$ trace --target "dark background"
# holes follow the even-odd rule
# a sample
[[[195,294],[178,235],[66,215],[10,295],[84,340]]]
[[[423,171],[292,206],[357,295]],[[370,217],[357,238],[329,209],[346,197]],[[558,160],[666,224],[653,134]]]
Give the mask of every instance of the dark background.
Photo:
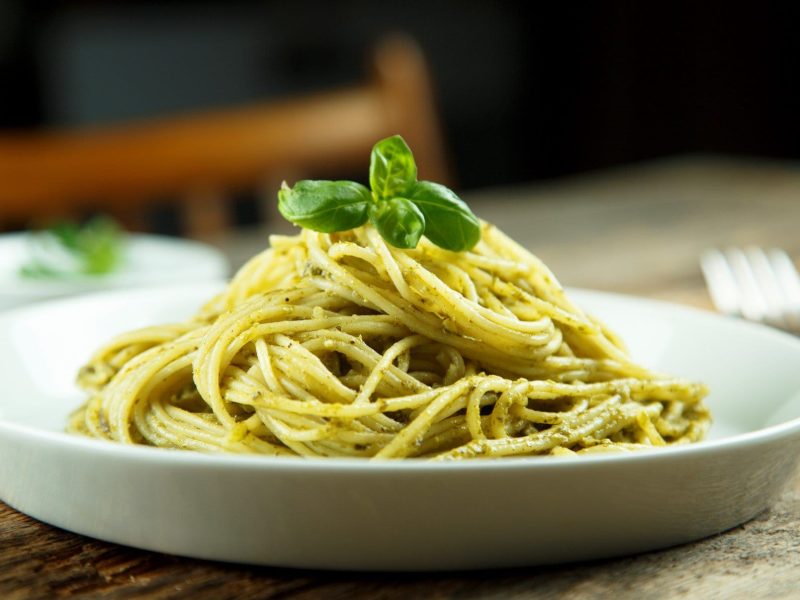
[[[462,189],[546,178],[677,153],[715,152],[789,158],[800,156],[797,79],[800,64],[799,3],[673,2],[499,2],[468,0],[381,2],[374,1],[314,2],[105,2],[0,0],[0,129],[109,122],[218,106],[227,106],[331,88],[364,79],[369,46],[384,32],[405,31],[421,43],[433,72],[446,138]]]

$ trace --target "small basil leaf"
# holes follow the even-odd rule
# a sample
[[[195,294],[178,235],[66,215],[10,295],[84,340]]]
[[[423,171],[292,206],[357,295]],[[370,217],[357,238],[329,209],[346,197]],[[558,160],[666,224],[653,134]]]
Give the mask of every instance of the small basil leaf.
[[[79,251],[81,244],[81,228],[77,223],[69,221],[58,222],[51,226],[48,232],[65,248],[75,251]]]
[[[369,208],[369,217],[371,222],[387,242],[396,247],[406,249],[415,248],[425,229],[425,218],[418,208],[408,199],[398,197],[376,203],[371,204]]]
[[[97,217],[88,222],[78,233],[78,244],[77,251],[83,258],[84,264],[83,268],[86,273],[95,274],[101,274],[110,272],[115,268],[121,257],[122,234],[116,223],[107,218]]]
[[[299,226],[326,233],[349,230],[364,224],[367,219],[367,207],[371,200],[370,192],[365,186],[351,181],[303,180],[298,182],[291,188],[284,183],[278,194],[278,208],[282,215],[291,222]]]
[[[479,241],[481,233],[479,221],[466,204],[453,192],[448,188],[442,185],[426,181],[420,181],[413,186],[410,200],[418,207],[425,217],[426,226],[424,234],[433,243],[445,249],[457,252],[469,250]]]
[[[405,196],[417,177],[417,168],[411,151],[401,136],[396,135],[380,141],[372,148],[369,179],[372,192],[377,200],[387,200],[394,197]]]

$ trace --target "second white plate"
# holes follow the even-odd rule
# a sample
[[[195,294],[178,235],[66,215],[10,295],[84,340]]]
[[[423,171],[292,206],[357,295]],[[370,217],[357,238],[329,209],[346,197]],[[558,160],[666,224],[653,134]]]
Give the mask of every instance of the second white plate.
[[[214,281],[226,278],[230,267],[222,253],[208,244],[173,237],[139,234],[126,234],[122,262],[115,271],[106,275],[77,275],[60,278],[28,278],[20,275],[19,270],[30,258],[29,233],[11,233],[0,235],[0,309],[22,306],[43,300],[103,290],[181,283],[192,283]]]

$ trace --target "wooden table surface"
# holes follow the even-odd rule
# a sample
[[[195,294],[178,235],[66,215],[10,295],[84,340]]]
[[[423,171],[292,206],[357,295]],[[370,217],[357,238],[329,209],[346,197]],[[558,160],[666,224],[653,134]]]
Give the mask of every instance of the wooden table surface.
[[[371,574],[319,572],[223,564],[164,555],[96,541],[42,524],[0,503],[0,598],[112,597],[117,598],[417,598],[634,598],[800,598],[800,476],[796,476],[771,508],[751,522],[714,537],[675,548],[630,557],[560,566],[441,574]],[[691,155],[540,184],[464,195],[479,215],[497,225],[543,258],[565,284],[654,297],[710,308],[697,261],[698,252],[710,245],[754,244],[782,246],[796,257],[800,256],[800,165]],[[216,241],[236,266],[265,242],[263,229]]]

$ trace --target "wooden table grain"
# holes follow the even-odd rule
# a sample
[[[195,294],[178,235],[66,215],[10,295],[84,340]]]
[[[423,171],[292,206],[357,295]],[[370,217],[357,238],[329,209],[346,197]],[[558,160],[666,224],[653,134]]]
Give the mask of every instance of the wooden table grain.
[[[750,522],[714,537],[673,548],[629,557],[556,566],[506,570],[419,574],[320,572],[224,564],[165,555],[93,540],[40,523],[0,503],[0,599],[85,597],[98,598],[298,598],[440,598],[616,598],[629,599],[694,598],[800,598],[800,472],[767,511]],[[493,222],[545,260],[565,284],[647,296],[710,309],[696,257],[708,245],[780,245],[796,257],[800,256],[800,164],[690,155],[541,184],[483,191],[468,195],[469,202],[482,217]],[[236,266],[265,243],[265,230],[259,229],[216,241]]]

